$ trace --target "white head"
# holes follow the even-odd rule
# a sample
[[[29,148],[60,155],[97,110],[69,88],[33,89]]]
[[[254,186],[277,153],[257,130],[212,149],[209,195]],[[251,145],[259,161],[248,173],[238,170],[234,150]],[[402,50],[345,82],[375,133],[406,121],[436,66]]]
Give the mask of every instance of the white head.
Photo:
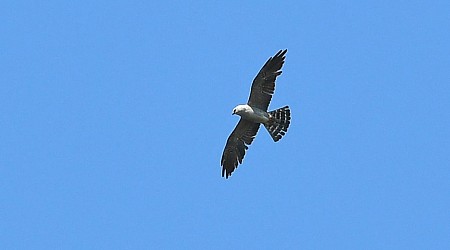
[[[236,114],[239,115],[240,115],[245,112],[247,105],[237,105],[233,110],[232,115]]]

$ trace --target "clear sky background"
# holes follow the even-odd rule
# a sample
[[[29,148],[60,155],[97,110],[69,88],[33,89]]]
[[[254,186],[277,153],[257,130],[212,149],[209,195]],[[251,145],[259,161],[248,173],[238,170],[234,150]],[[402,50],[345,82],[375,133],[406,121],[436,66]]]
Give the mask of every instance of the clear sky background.
[[[265,249],[450,249],[450,1],[48,1],[15,1],[3,1],[0,11],[0,57],[1,75],[0,98],[0,249],[148,249],[152,248]],[[288,134],[275,144],[263,127],[248,151],[243,163],[227,181],[221,177],[220,157],[227,138],[239,119],[231,114],[234,105],[247,102],[251,82],[265,61],[285,47],[288,51],[282,75],[278,79],[270,109],[291,105],[292,121]]]

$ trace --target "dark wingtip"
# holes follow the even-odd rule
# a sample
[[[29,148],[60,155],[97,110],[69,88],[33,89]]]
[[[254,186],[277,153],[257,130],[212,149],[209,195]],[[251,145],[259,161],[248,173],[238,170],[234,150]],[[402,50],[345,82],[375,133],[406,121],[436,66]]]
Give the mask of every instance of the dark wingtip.
[[[287,52],[287,49],[283,49],[285,50],[280,50],[276,53],[275,57],[284,57]]]
[[[231,172],[228,172],[226,168],[224,166],[222,169],[222,177],[225,177],[227,179],[231,176]]]
[[[287,49],[283,49],[285,50],[280,50],[272,57],[270,57],[268,61],[272,60],[274,58],[282,58],[284,61],[285,57],[286,52],[287,54]]]

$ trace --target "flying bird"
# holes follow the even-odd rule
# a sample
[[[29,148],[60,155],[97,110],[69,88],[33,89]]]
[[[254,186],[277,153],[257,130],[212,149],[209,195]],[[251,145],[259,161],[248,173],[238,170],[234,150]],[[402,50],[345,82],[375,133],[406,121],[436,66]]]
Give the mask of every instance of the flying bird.
[[[279,141],[286,133],[290,124],[290,110],[288,106],[283,107],[272,111],[268,111],[268,107],[275,89],[275,82],[277,77],[282,73],[281,69],[284,63],[285,57],[287,50],[279,50],[272,58],[271,56],[261,69],[253,81],[249,98],[247,104],[237,105],[233,110],[232,115],[238,115],[241,117],[235,128],[228,138],[221,159],[222,173],[222,177],[228,178],[243,160],[246,151],[254,139],[258,131],[261,123],[263,124],[275,142]]]

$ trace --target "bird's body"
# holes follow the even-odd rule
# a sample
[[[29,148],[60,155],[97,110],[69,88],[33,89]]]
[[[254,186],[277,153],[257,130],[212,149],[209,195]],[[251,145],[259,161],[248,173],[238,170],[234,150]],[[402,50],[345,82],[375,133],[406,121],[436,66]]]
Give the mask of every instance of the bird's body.
[[[246,104],[236,106],[233,110],[233,114],[236,114],[240,116],[244,119],[252,122],[259,123],[267,123],[269,120],[269,115],[267,112],[255,107],[252,107]]]
[[[282,73],[281,71],[287,50],[281,50],[273,57],[269,58],[253,81],[250,96],[247,104],[242,104],[237,106],[233,109],[233,113],[242,117],[228,139],[221,159],[222,171],[222,176],[228,178],[242,161],[246,151],[256,135],[261,124],[263,124],[275,142],[281,139],[285,134],[290,124],[290,110],[288,106],[283,107],[272,111],[267,112],[275,87],[275,79]]]

